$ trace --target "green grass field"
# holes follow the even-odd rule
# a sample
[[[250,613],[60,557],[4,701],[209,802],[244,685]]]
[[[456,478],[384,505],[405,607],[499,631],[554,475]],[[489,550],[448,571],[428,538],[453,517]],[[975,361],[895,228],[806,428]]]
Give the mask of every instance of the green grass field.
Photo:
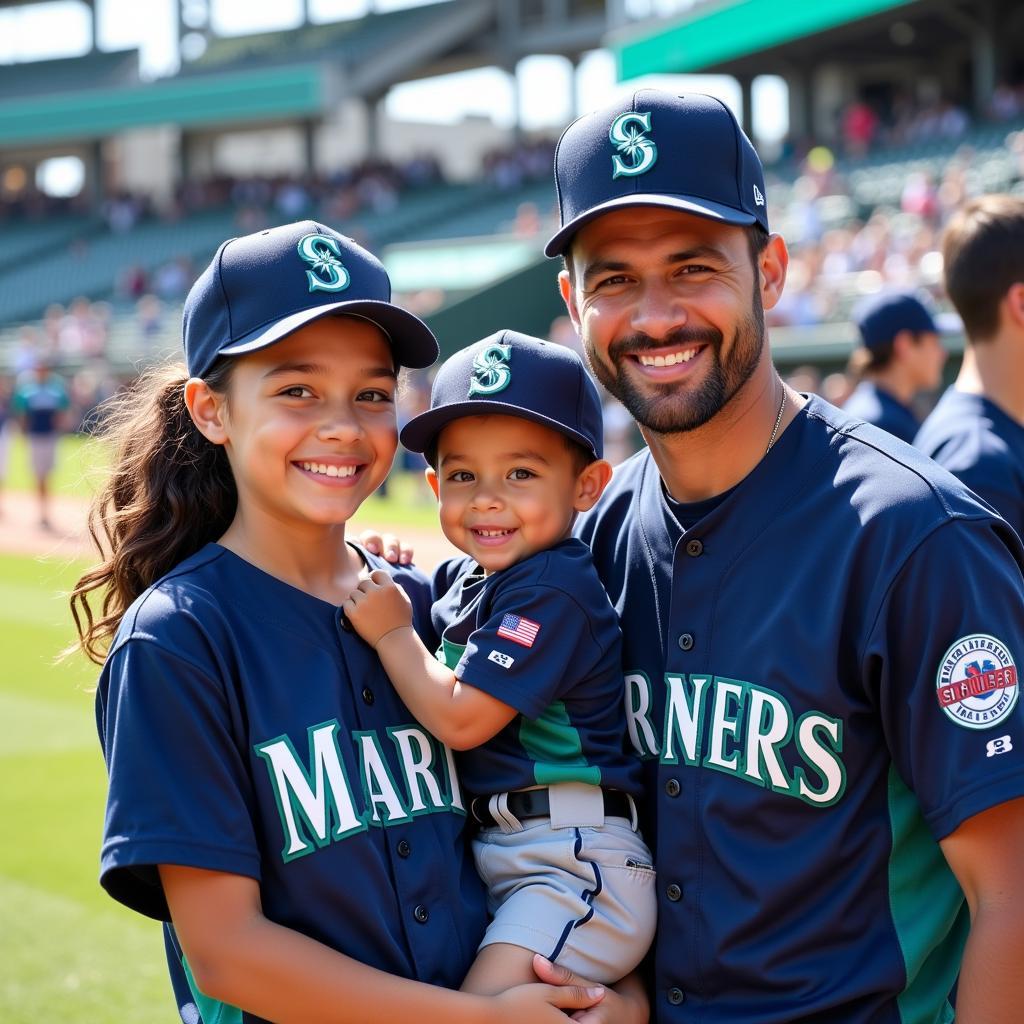
[[[0,845],[0,1005],[7,1024],[36,1024],[43,1019],[108,1024],[126,1021],[171,1022],[177,1019],[165,971],[159,926],[117,905],[98,887],[98,854],[104,807],[105,774],[94,722],[92,693],[98,670],[80,656],[56,665],[53,659],[72,640],[73,628],[62,593],[72,585],[80,566],[0,554],[0,648],[5,654],[0,676],[0,719],[5,725],[0,757],[4,781],[0,789],[0,818],[5,824],[5,839]]]
[[[88,497],[101,477],[106,462],[101,446],[95,442],[78,435],[65,435],[59,442],[56,466],[51,486],[54,493],[70,496]],[[29,491],[34,488],[30,468],[27,448],[23,436],[12,430],[7,476],[3,483],[5,488],[16,491]]]

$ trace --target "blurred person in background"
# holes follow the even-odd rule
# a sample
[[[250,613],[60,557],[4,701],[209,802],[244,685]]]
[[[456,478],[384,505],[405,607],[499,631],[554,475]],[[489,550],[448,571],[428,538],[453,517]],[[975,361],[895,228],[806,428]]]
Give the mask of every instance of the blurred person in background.
[[[147,353],[152,352],[157,346],[161,338],[168,330],[163,304],[159,297],[151,293],[147,293],[139,298],[135,306],[137,332]]]
[[[802,365],[793,369],[784,379],[785,384],[794,391],[806,394],[816,394],[821,392],[821,376],[817,368],[811,365]]]
[[[1024,536],[1024,199],[1007,195],[988,195],[969,202],[947,225],[942,246],[946,292],[962,319],[967,339],[962,365],[955,383],[946,391],[916,436],[915,445],[952,472],[1007,519],[1020,536]]]
[[[831,404],[839,408],[843,408],[853,391],[854,385],[847,373],[841,371],[836,371],[825,376],[822,382],[821,396]]]
[[[928,309],[913,295],[905,293],[885,293],[866,302],[854,314],[862,344],[851,354],[850,371],[860,381],[844,405],[845,411],[885,430],[908,443],[912,443],[920,424],[911,406],[916,394],[939,388],[947,354],[940,340],[938,327]]]
[[[54,372],[50,360],[40,357],[34,369],[18,380],[14,390],[11,405],[12,412],[18,419],[27,440],[31,465],[37,491],[40,527],[46,530],[52,529],[49,513],[49,481],[55,467],[57,444],[63,430],[70,403],[67,390],[61,377]]]
[[[17,338],[11,354],[9,366],[15,378],[33,369],[38,361],[40,352],[44,350],[43,336],[39,329],[30,325],[24,325],[19,329]]]

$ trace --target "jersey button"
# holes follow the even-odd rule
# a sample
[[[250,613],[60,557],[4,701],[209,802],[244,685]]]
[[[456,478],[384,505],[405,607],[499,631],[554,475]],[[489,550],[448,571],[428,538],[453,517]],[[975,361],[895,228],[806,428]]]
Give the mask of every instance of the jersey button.
[[[681,989],[674,987],[668,990],[668,1000],[671,1005],[677,1006],[681,1004],[685,1001],[685,994]]]
[[[347,633],[353,633],[354,628],[348,620],[344,613],[340,613],[338,617],[338,623],[340,628]]]
[[[416,921],[422,924],[427,922],[429,918],[429,913],[426,907],[422,905],[417,905],[414,910],[413,914]]]
[[[674,778],[670,778],[665,784],[665,792],[670,797],[676,797],[680,794],[681,788],[679,781]]]
[[[684,651],[689,651],[694,647],[695,641],[694,637],[691,633],[685,632],[680,635],[678,639],[678,646]]]
[[[367,705],[373,705],[375,701],[375,696],[372,690],[368,686],[362,690],[362,698]]]
[[[703,553],[704,547],[702,542],[698,539],[692,539],[687,542],[686,549],[687,554],[692,557],[698,557]]]
[[[397,847],[397,852],[400,857],[405,858],[409,857],[411,853],[411,845],[408,841],[403,839],[398,842]]]
[[[673,902],[678,902],[682,896],[682,892],[681,888],[678,884],[672,883],[667,886],[666,891],[666,895],[669,900]]]

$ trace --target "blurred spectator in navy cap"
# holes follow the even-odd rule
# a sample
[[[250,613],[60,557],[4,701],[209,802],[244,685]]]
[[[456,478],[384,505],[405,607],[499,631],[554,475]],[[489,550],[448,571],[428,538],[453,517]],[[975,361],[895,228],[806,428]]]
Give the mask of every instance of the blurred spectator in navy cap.
[[[912,401],[918,393],[937,389],[941,382],[941,374],[947,355],[939,337],[939,329],[929,310],[915,296],[905,293],[886,293],[873,297],[853,312],[861,343],[850,358],[850,370],[859,382],[843,407],[847,412],[879,427],[907,442],[912,442],[920,424],[912,409]]]

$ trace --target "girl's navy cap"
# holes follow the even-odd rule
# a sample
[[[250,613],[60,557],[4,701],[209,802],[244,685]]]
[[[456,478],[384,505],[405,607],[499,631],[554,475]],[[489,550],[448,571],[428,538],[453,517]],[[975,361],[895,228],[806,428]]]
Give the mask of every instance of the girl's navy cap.
[[[433,382],[430,409],[410,420],[400,432],[401,443],[412,452],[424,452],[447,423],[466,416],[496,414],[524,418],[552,428],[578,442],[600,459],[603,453],[603,417],[599,393],[578,354],[563,346],[506,329],[489,336],[456,353],[443,364]]]
[[[655,89],[640,89],[626,102],[621,101],[578,118],[563,131],[555,152],[555,175],[561,227],[544,248],[549,257],[565,253],[575,233],[591,220],[610,210],[637,205],[668,207],[737,225],[759,224],[768,231],[765,181],[760,159],[728,107],[716,98],[700,94],[677,96]]]
[[[274,343],[316,319],[333,314],[355,315],[376,324],[387,336],[397,364],[420,369],[435,362],[439,349],[433,333],[418,317],[392,304],[390,278],[379,260],[348,237],[310,220],[268,229],[224,242],[189,292],[184,306],[183,335],[188,374],[200,377],[207,373],[219,356],[249,353]]]

